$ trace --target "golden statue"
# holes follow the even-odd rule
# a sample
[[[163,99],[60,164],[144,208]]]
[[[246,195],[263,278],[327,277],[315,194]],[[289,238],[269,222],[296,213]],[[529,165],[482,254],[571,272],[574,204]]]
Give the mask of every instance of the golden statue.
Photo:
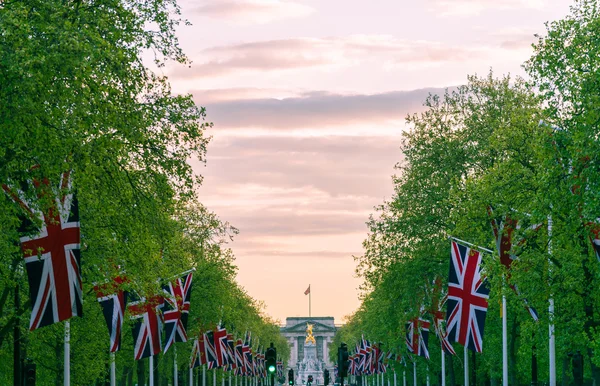
[[[311,343],[316,345],[316,341],[313,335],[313,324],[307,323],[306,333],[307,333],[305,344],[310,343]]]

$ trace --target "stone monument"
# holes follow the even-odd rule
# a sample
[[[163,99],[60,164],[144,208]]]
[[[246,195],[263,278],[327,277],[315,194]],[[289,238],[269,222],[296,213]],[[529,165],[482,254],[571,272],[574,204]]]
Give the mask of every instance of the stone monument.
[[[323,385],[323,371],[325,367],[325,363],[317,358],[317,352],[316,341],[313,335],[313,325],[307,322],[306,333],[306,338],[304,344],[304,358],[295,365],[297,366],[296,373],[297,375],[295,383],[298,385],[306,385],[308,382],[308,376],[312,374],[313,380],[313,385]]]

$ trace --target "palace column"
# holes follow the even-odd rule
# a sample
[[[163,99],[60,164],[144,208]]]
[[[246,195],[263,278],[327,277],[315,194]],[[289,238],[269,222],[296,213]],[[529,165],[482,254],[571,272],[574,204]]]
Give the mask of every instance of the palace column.
[[[294,344],[293,355],[295,359],[295,362],[293,363],[297,364],[299,361],[298,343],[298,341],[296,337],[293,338]]]

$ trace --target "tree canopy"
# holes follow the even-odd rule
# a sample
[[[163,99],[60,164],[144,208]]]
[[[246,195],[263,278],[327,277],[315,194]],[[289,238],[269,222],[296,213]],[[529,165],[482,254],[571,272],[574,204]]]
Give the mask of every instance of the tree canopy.
[[[483,257],[483,268],[491,290],[485,327],[483,353],[477,356],[477,380],[500,379],[502,374],[501,301],[503,294],[508,300],[510,384],[530,383],[532,378],[532,357],[538,362],[539,380],[548,379],[548,323],[555,325],[557,369],[566,368],[565,380],[571,376],[568,354],[579,350],[585,354],[585,377],[600,381],[598,339],[598,286],[600,264],[594,253],[592,241],[598,228],[600,210],[598,197],[599,155],[600,67],[597,39],[600,28],[600,18],[598,1],[575,1],[566,19],[547,23],[547,33],[534,44],[532,57],[525,63],[528,79],[495,75],[492,71],[486,76],[468,76],[467,84],[446,91],[445,95],[430,95],[424,103],[425,112],[407,116],[409,127],[401,144],[402,160],[396,165],[397,175],[393,176],[394,196],[379,206],[367,223],[369,231],[364,243],[364,255],[356,257],[357,273],[363,280],[362,306],[352,315],[336,339],[349,341],[350,347],[362,335],[406,356],[404,324],[429,307],[432,297],[425,289],[437,276],[447,281],[450,250],[449,236],[453,236],[494,252]],[[519,225],[513,230],[510,270],[500,262],[491,225],[493,219],[510,219]],[[438,338],[430,340],[429,370],[437,373],[440,368],[440,346]],[[524,306],[526,301],[538,311],[541,320],[535,323]],[[450,370],[462,372],[462,365],[455,360],[449,363]],[[554,314],[547,312],[550,299],[554,302]]]
[[[190,96],[173,93],[167,78],[150,68],[142,57],[154,57],[153,66],[160,68],[170,61],[186,64],[188,60],[178,45],[175,28],[186,23],[175,0],[100,0],[96,1],[30,0],[0,2],[0,179],[10,189],[19,188],[42,211],[49,204],[39,199],[33,181],[46,178],[56,185],[61,172],[72,171],[73,188],[78,197],[81,228],[83,296],[83,318],[72,318],[72,384],[88,385],[106,377],[108,360],[108,334],[93,288],[94,283],[103,283],[125,270],[128,280],[127,289],[144,294],[155,293],[164,282],[191,268],[196,268],[190,315],[189,335],[193,336],[221,322],[240,337],[248,329],[263,342],[274,342],[283,358],[288,359],[288,347],[275,322],[264,314],[262,304],[251,297],[236,283],[234,257],[227,243],[238,231],[199,203],[196,190],[202,179],[191,167],[192,159],[203,163],[209,138],[204,131],[213,124],[205,121],[205,109],[196,105]],[[62,381],[62,323],[27,333],[30,304],[26,300],[27,287],[18,229],[24,213],[8,194],[0,194],[0,383],[9,384],[12,379],[11,343],[15,325],[23,336],[24,355],[38,363],[38,382],[45,384]],[[122,350],[117,357],[119,376],[131,382],[135,369],[128,325],[124,333]],[[160,361],[161,368],[167,372],[173,361]],[[16,306],[14,294],[18,287],[21,305]],[[190,344],[179,357],[189,358]],[[187,359],[180,362],[187,367]]]

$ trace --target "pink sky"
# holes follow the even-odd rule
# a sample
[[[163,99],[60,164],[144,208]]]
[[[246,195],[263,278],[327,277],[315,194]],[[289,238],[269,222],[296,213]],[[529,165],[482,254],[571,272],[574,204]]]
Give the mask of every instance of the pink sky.
[[[283,322],[287,316],[308,315],[308,297],[303,293],[311,283],[313,316],[334,316],[338,324],[359,306],[359,280],[354,275],[355,264],[352,256],[362,254],[362,242],[368,233],[365,223],[374,206],[392,197],[393,165],[402,159],[399,147],[406,114],[419,111],[426,94],[464,83],[468,74],[486,75],[491,66],[497,74],[522,74],[521,64],[530,56],[534,33],[544,33],[544,21],[559,19],[567,13],[570,2],[555,0],[375,0],[368,2],[332,0],[182,0],[183,16],[194,24],[179,30],[180,43],[193,62],[191,68],[172,65],[165,69],[175,92],[192,93],[198,104],[207,108],[208,120],[213,122],[206,164],[195,167],[206,179],[199,193],[202,202],[241,231],[231,245],[239,268],[238,280],[254,298],[264,301],[267,313]]]

